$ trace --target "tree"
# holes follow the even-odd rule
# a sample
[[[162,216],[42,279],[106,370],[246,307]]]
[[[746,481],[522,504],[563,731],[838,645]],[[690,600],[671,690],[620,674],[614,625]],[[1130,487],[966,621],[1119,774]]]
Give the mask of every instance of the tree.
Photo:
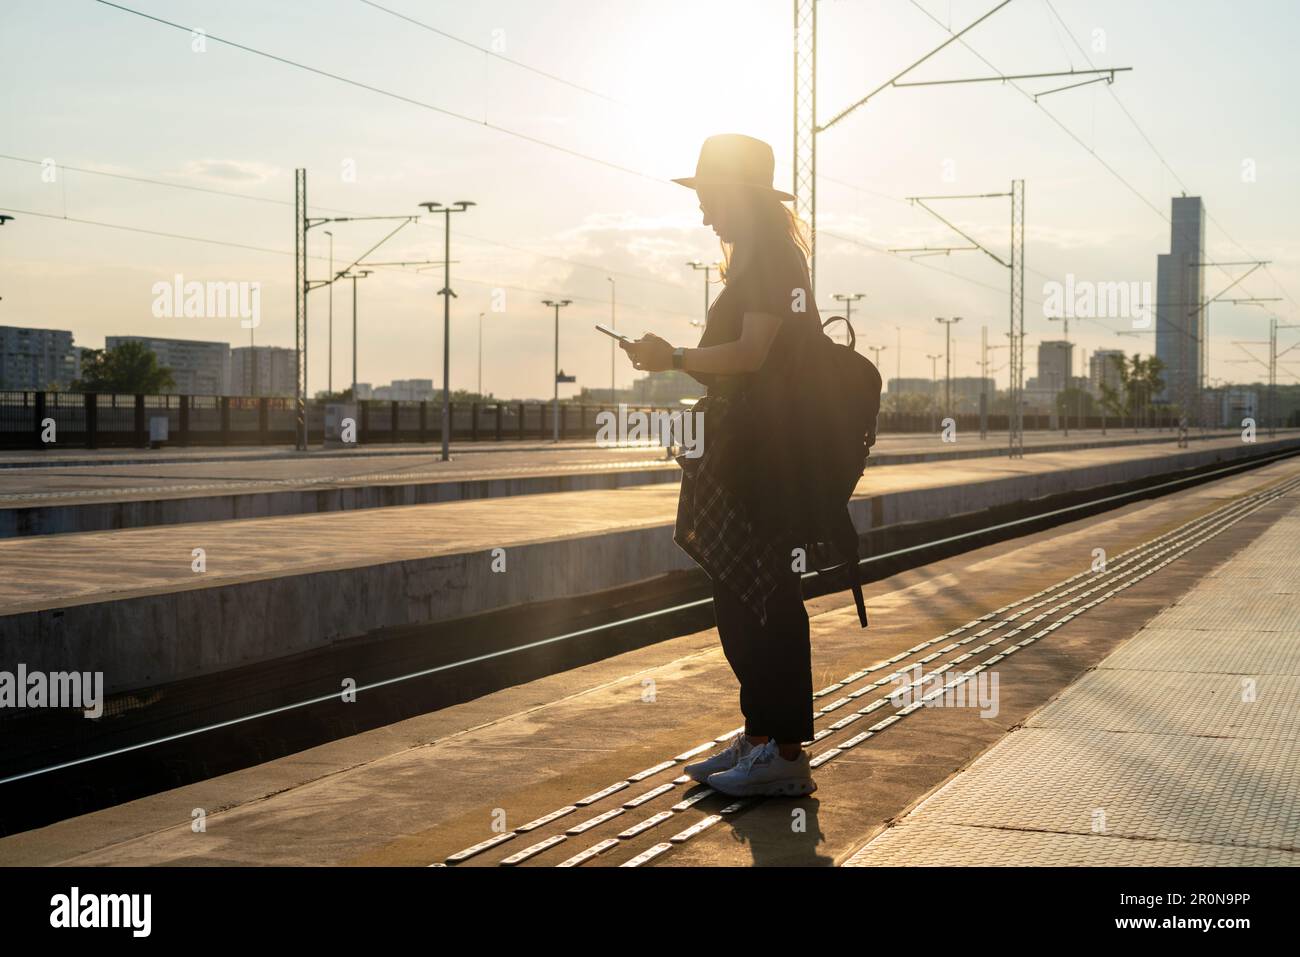
[[[923,393],[905,392],[895,393],[889,392],[882,395],[881,411],[890,414],[905,414],[920,415],[929,413],[932,405],[932,397]]]
[[[1088,391],[1075,387],[1062,390],[1056,397],[1056,407],[1059,414],[1068,417],[1091,417],[1093,413],[1093,397]]]
[[[176,385],[170,368],[159,365],[156,354],[143,343],[136,341],[126,341],[110,349],[81,349],[82,377],[73,382],[73,391],[99,393],[158,394]]]
[[[314,400],[318,402],[329,403],[350,403],[352,400],[352,387],[348,386],[347,388],[340,391],[331,392],[327,390],[318,391],[314,396]]]
[[[1112,415],[1117,418],[1122,417],[1126,409],[1126,397],[1121,391],[1125,389],[1126,377],[1126,365],[1123,355],[1107,354],[1104,360],[1116,370],[1121,380],[1121,390],[1116,390],[1107,383],[1103,370],[1100,383],[1101,397],[1100,401],[1104,414]]]
[[[1165,382],[1161,375],[1164,368],[1164,362],[1155,356],[1150,356],[1146,361],[1143,371],[1143,383],[1149,406],[1153,397],[1164,389]]]
[[[1122,358],[1117,361],[1124,389],[1127,412],[1136,419],[1139,415],[1145,420],[1149,418],[1154,396],[1162,390],[1165,384],[1161,374],[1164,368],[1163,362],[1155,356],[1144,358],[1136,352],[1126,363]]]
[[[1123,416],[1125,409],[1124,399],[1120,392],[1112,388],[1103,381],[1100,386],[1101,394],[1100,403],[1104,413],[1119,418]]]

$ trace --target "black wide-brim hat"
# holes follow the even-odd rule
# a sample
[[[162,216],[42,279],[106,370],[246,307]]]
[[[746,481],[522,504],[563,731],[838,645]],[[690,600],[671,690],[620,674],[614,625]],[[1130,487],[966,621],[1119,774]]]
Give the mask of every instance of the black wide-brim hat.
[[[719,134],[707,138],[701,148],[695,176],[675,178],[671,181],[693,189],[700,185],[741,185],[770,193],[783,201],[796,201],[793,194],[773,188],[774,156],[772,148],[764,141],[741,134]]]

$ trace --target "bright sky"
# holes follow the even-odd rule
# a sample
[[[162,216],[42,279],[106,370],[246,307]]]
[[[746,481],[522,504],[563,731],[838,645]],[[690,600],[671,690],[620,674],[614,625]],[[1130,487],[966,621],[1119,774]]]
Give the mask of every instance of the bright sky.
[[[584,386],[608,386],[611,345],[591,325],[609,319],[613,277],[619,329],[694,344],[704,283],[685,261],[719,256],[692,193],[667,179],[693,172],[700,141],[713,132],[743,132],[768,140],[777,152],[777,185],[791,186],[792,0],[497,0],[472,3],[379,0],[441,35],[358,0],[122,0],[125,6],[208,33],[206,53],[192,50],[192,34],[90,0],[6,0],[0,7],[0,84],[8,92],[0,141],[0,207],[18,217],[0,228],[0,324],[72,329],[83,347],[121,333],[247,342],[237,319],[153,317],[153,284],[173,278],[262,283],[260,344],[293,345],[293,168],[306,167],[312,215],[411,215],[422,201],[478,203],[452,219],[452,387],[476,388],[478,315],[483,319],[483,388],[509,396],[549,396],[554,321],[542,298],[573,298],[562,314],[560,364]],[[1039,340],[1061,338],[1041,307],[1045,281],[1150,282],[1169,243],[1169,198],[1185,189],[1207,202],[1209,254],[1217,261],[1272,260],[1231,294],[1284,298],[1265,307],[1221,304],[1212,307],[1210,378],[1255,382],[1263,372],[1232,341],[1266,339],[1268,315],[1300,322],[1300,192],[1292,44],[1300,26],[1300,5],[1288,0],[1015,0],[964,38],[992,68],[957,43],[908,76],[915,81],[1118,65],[1135,68],[1117,79],[1033,100],[1004,83],[888,90],[819,137],[818,303],[837,293],[866,293],[853,312],[861,340],[884,347],[882,372],[923,377],[944,344],[935,316],[963,316],[954,330],[955,374],[978,375],[980,325],[999,346],[1007,327],[1007,271],[979,252],[912,260],[883,249],[964,242],[902,197],[1007,191],[1011,178],[1026,179],[1029,375]],[[996,0],[822,0],[819,6],[819,122],[838,112],[996,4]],[[359,379],[379,384],[398,378],[441,378],[441,272],[391,267],[360,282]],[[346,265],[393,229],[393,222],[352,222],[311,231],[312,276],[326,278],[331,227],[336,264]],[[1009,236],[1006,199],[935,204],[957,224],[1005,258]],[[442,217],[402,229],[370,260],[442,260]],[[328,290],[310,294],[309,388],[326,386]],[[1152,351],[1153,338],[1116,337],[1127,321],[1071,322],[1070,336],[1084,347]],[[350,381],[350,285],[335,288],[334,386]],[[221,44],[217,36],[416,101],[408,102]],[[237,194],[218,195],[72,171],[78,167]],[[1207,272],[1211,296],[1245,269]],[[237,244],[230,246],[118,229],[77,220]],[[1048,90],[1070,80],[1021,81],[1024,90]],[[60,166],[55,183],[42,181],[43,159]],[[492,312],[493,290],[504,290],[505,312]],[[633,374],[620,356],[620,385]]]

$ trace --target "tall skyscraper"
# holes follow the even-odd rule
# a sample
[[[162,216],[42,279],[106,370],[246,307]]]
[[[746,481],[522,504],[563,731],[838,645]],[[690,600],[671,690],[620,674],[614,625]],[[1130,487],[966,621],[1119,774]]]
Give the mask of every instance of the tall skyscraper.
[[[1205,259],[1205,211],[1201,197],[1184,197],[1172,199],[1170,254],[1158,255],[1156,302],[1156,355],[1163,364],[1162,377],[1166,387],[1156,400],[1180,405],[1185,394],[1190,409],[1195,409],[1203,374],[1204,272],[1200,265]]]

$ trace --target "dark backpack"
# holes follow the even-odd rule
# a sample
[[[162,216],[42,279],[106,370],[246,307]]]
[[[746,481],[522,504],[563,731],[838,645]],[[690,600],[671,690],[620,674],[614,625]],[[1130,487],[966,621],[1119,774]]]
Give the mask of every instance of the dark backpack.
[[[868,624],[861,587],[857,533],[847,506],[864,471],[869,451],[875,442],[882,387],[881,374],[870,360],[856,351],[856,336],[847,319],[837,316],[818,323],[785,323],[750,391],[750,439],[755,465],[749,478],[759,519],[780,530],[788,541],[806,546],[809,563],[819,574],[848,580],[863,628]],[[843,321],[850,332],[848,345],[834,342],[824,330],[836,320]]]

